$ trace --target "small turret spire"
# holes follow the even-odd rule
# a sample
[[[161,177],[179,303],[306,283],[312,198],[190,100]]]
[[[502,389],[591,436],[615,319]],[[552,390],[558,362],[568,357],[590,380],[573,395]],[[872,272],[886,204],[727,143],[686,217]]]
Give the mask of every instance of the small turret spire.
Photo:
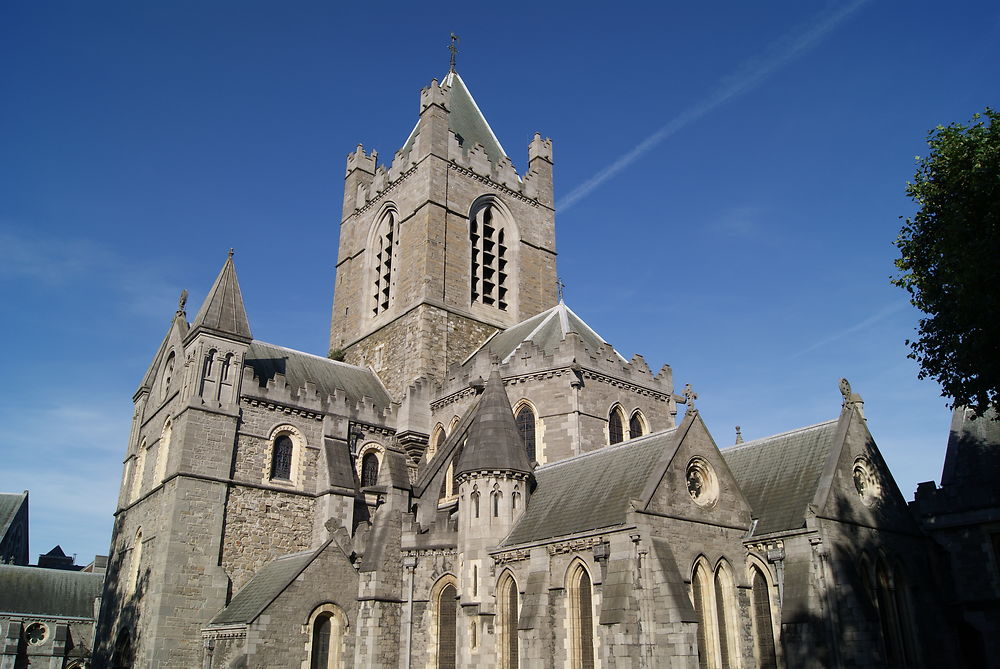
[[[488,379],[475,415],[469,428],[467,442],[455,470],[456,474],[479,471],[504,471],[527,474],[531,473],[532,467],[516,425],[511,406],[498,369],[494,369]]]
[[[451,42],[449,46],[450,56],[450,72],[456,72],[456,56],[458,52],[457,44],[461,39],[453,32],[450,34]]]
[[[249,341],[252,336],[233,261],[234,249],[229,249],[227,258],[204,302],[198,312],[192,324],[188,337],[192,337],[197,330],[205,330],[224,336]]]

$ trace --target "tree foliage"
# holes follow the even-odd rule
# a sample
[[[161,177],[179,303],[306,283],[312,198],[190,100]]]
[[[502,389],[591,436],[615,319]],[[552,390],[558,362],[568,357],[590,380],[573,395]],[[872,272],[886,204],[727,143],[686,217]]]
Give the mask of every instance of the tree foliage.
[[[917,340],[906,342],[911,349],[909,356],[920,363],[919,378],[935,378],[954,405],[967,405],[982,415],[990,404],[1000,401],[1000,113],[988,108],[983,114],[976,114],[969,125],[955,124],[935,128],[928,134],[929,156],[917,158],[918,168],[913,182],[907,184],[906,193],[920,206],[918,212],[904,224],[895,243],[900,252],[894,284],[908,291],[912,303],[926,315],[919,320]]]

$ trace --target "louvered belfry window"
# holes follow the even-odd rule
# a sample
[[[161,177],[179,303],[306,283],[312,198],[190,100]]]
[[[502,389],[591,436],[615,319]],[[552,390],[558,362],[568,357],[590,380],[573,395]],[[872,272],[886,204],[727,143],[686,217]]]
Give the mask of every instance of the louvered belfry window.
[[[492,204],[487,204],[474,210],[470,218],[471,264],[471,299],[473,303],[477,302],[504,310],[508,308],[507,290],[508,268],[508,242],[502,219]]]
[[[389,306],[393,281],[393,258],[395,247],[398,243],[398,236],[396,216],[394,211],[387,211],[380,222],[377,235],[374,241],[374,261],[375,279],[373,289],[373,314],[377,315],[387,310]]]
[[[291,470],[293,443],[291,439],[286,435],[281,435],[275,440],[272,453],[271,478],[287,480],[291,479]]]

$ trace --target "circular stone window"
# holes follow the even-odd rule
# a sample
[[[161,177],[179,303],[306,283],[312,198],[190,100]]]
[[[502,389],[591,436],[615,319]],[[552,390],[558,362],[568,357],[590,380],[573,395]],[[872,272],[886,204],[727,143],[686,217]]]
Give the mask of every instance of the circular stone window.
[[[873,473],[872,469],[867,461],[864,457],[859,457],[854,464],[852,476],[856,490],[864,503],[868,506],[873,505],[878,498],[881,492],[877,477]]]
[[[36,622],[28,625],[24,631],[24,637],[29,645],[40,645],[45,641],[48,635],[48,631],[45,625],[41,623]]]
[[[717,501],[719,493],[718,481],[714,471],[707,461],[697,456],[687,466],[686,477],[688,492],[698,506],[709,507]]]

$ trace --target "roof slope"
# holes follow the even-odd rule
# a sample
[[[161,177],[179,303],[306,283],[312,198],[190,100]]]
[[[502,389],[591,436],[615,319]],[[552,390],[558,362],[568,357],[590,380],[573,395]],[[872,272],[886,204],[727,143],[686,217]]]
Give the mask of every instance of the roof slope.
[[[451,102],[449,112],[449,129],[459,137],[461,145],[467,150],[472,148],[477,143],[483,146],[491,162],[496,162],[506,154],[460,75],[452,70],[445,76],[443,84],[451,87]]]
[[[83,572],[10,565],[0,565],[0,613],[16,613],[86,618],[95,618],[94,602],[101,592],[104,576],[100,573]]]
[[[329,543],[328,542],[318,549],[281,556],[264,565],[233,598],[228,605],[211,620],[209,625],[239,624],[252,622],[296,578]]]
[[[625,524],[631,500],[640,496],[652,471],[668,449],[674,446],[677,427],[537,468],[534,473],[537,485],[529,500],[524,514],[502,545],[508,546]]]
[[[443,77],[442,86],[449,86],[451,90],[450,104],[448,108],[449,130],[457,136],[463,149],[468,150],[478,143],[483,146],[491,163],[497,163],[501,157],[508,157],[460,75],[453,70]],[[419,123],[419,121],[406,140],[401,150],[403,154],[408,154],[412,149]]]
[[[355,403],[366,396],[372,399],[378,411],[384,410],[391,401],[387,391],[374,373],[367,369],[256,340],[252,340],[244,362],[253,369],[261,389],[277,374],[283,374],[291,388],[301,388],[307,382],[314,384],[321,398],[333,394],[337,391],[344,393]],[[244,392],[252,392],[251,389],[244,388]]]
[[[956,407],[953,414],[945,459],[941,479],[941,487],[960,486],[962,490],[961,496],[963,505],[970,508],[1000,504],[1000,487],[996,483],[1000,478],[1000,422],[995,409],[991,409],[982,418],[972,419],[972,414],[963,407]]]
[[[27,496],[26,491],[21,493],[0,493],[0,538],[2,538],[9,526],[13,521],[22,504],[26,500]]]
[[[234,335],[245,340],[252,337],[232,258],[232,250],[229,255],[206,298],[192,323],[191,332],[201,329],[227,335]]]
[[[571,331],[579,335],[588,349],[593,351],[608,343],[561,300],[559,304],[503,331],[496,334],[466,360],[466,364],[477,354],[484,350],[498,357],[503,364],[508,361],[519,346],[526,341],[531,341],[547,355],[551,355]],[[624,358],[615,350],[616,355],[624,362]]]
[[[488,380],[469,429],[466,444],[455,470],[456,475],[468,472],[501,470],[529,474],[532,466],[517,428],[509,400],[498,369],[494,369]]]
[[[816,495],[818,485],[833,446],[839,420],[830,421],[756,440],[721,450],[722,455],[751,506],[753,514],[758,520],[755,534],[802,528],[805,522],[807,508]]]

